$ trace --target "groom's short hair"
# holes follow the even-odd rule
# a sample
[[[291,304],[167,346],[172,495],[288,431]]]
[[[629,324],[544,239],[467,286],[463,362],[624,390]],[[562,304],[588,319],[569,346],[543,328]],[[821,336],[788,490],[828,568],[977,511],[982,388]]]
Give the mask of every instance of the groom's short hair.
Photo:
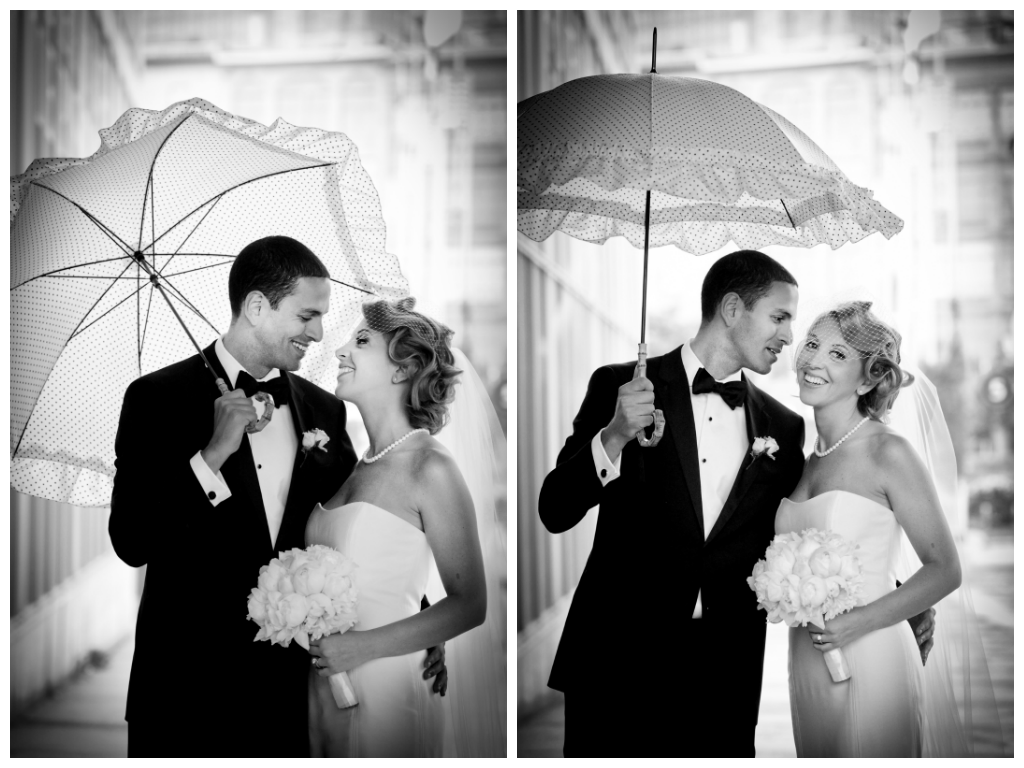
[[[746,309],[751,309],[758,301],[769,293],[774,282],[785,282],[797,287],[797,282],[790,272],[779,263],[765,254],[754,250],[740,250],[724,256],[714,263],[704,279],[701,296],[702,321],[707,322],[713,318],[723,298],[730,293],[738,294]]]
[[[301,277],[329,278],[329,272],[320,259],[307,247],[295,239],[285,236],[269,236],[250,243],[236,257],[229,274],[229,299],[233,319],[240,315],[245,297],[254,290],[266,295],[272,309],[276,309],[282,299],[291,294]]]

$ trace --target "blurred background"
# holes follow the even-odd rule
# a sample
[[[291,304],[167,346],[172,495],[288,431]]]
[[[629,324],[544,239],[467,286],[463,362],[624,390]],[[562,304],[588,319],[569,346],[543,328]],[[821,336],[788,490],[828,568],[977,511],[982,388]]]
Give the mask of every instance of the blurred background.
[[[902,232],[889,241],[877,234],[838,249],[764,248],[792,272],[800,284],[800,331],[818,310],[844,299],[866,298],[902,332],[904,356],[919,364],[936,384],[957,453],[961,497],[958,536],[971,563],[975,604],[981,619],[1007,747],[1012,754],[1013,656],[1013,11],[803,11],[519,11],[517,15],[517,102],[582,76],[620,72],[645,73],[651,70],[652,29],[658,27],[657,72],[722,82],[789,119],[823,149],[855,184],[873,190],[877,200],[906,221]],[[562,701],[546,684],[565,615],[593,542],[596,512],[562,535],[547,534],[536,512],[539,489],[567,436],[593,370],[602,364],[635,359],[639,335],[643,254],[619,237],[597,246],[558,233],[539,244],[517,233],[518,303],[518,670],[519,756],[562,754]],[[697,258],[670,246],[651,251],[647,338],[650,355],[664,354],[693,337],[700,323],[699,288],[712,262],[734,247]],[[784,629],[771,626],[757,747],[759,756],[794,755],[788,707]],[[791,357],[782,357],[769,376],[753,377],[760,386],[808,419],[807,450],[815,437],[810,411],[797,400]],[[610,645],[613,678],[629,703],[629,664],[618,643]]]
[[[295,125],[345,132],[358,146],[363,164],[378,189],[388,230],[387,250],[398,256],[419,309],[444,321],[456,331],[455,342],[475,364],[506,426],[506,16],[504,11],[336,11],[12,11],[10,19],[11,117],[10,175],[21,174],[36,157],[87,157],[99,148],[98,130],[113,124],[129,107],[161,110],[180,100],[201,96],[224,110],[270,125],[278,116]],[[123,717],[134,624],[144,571],[126,567],[112,551],[107,533],[108,509],[81,509],[22,495],[11,490],[11,688],[12,756],[50,755],[124,756],[126,740]],[[366,437],[354,408],[350,427],[357,452],[366,448]],[[498,506],[504,521],[504,487]]]

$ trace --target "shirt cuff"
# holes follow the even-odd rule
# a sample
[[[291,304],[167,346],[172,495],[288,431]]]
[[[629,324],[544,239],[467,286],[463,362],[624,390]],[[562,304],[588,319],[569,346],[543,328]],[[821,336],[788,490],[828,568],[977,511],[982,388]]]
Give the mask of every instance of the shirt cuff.
[[[220,472],[214,474],[202,457],[200,451],[195,454],[190,461],[190,465],[205,494],[210,501],[211,505],[215,507],[222,502],[231,497],[231,492]]]
[[[592,453],[599,480],[603,487],[620,476],[621,454],[619,455],[614,463],[610,461],[604,448],[601,438],[601,431],[593,439],[591,443]]]

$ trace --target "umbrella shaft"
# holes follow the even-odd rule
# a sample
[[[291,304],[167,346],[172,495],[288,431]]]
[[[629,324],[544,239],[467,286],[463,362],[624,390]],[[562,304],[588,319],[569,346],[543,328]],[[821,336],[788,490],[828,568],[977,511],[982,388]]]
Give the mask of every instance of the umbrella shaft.
[[[646,194],[645,227],[643,278],[642,308],[641,331],[641,336],[640,341],[642,345],[646,342],[646,323],[647,301],[648,267],[648,248],[649,242],[650,208],[651,192],[649,189]]]
[[[199,355],[215,380],[222,394],[227,394],[229,391],[226,384],[219,377],[210,364],[200,346],[191,333],[181,317],[164,291],[163,287],[158,283],[154,284],[160,294],[167,302],[172,312],[178,320],[188,337],[195,347]]]

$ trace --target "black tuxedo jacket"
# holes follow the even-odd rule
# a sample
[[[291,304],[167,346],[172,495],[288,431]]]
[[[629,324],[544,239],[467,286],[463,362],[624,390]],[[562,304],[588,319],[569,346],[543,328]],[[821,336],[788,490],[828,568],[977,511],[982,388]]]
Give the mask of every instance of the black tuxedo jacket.
[[[129,687],[126,718],[138,733],[155,734],[156,746],[165,755],[295,756],[309,753],[306,725],[308,654],[294,643],[288,648],[252,641],[259,628],[247,618],[247,599],[261,568],[281,551],[303,546],[306,521],[316,503],[328,501],[350,474],[356,459],[345,429],[346,408],[335,396],[299,377],[282,371],[290,387],[292,420],[300,441],[277,542],[272,542],[248,437],[220,470],[233,495],[214,508],[190,468],[190,459],[209,442],[213,429],[213,403],[220,391],[198,355],[135,380],[126,390],[116,440],[116,458],[109,530],[115,551],[129,566],[148,566],[136,629],[136,643]],[[329,435],[326,453],[316,450],[307,455],[301,450],[301,434],[317,427]],[[227,380],[212,345],[204,353],[221,378]]]
[[[774,458],[746,456],[722,512],[709,535],[705,538],[696,435],[687,378],[679,349],[648,360],[648,377],[654,385],[656,407],[663,409],[667,424],[662,440],[655,448],[643,448],[633,439],[621,453],[621,477],[601,487],[589,443],[612,420],[619,387],[633,378],[635,362],[606,366],[594,372],[571,434],[542,487],[538,508],[544,525],[555,534],[570,529],[594,506],[601,505],[594,543],[567,618],[548,685],[559,690],[592,691],[623,675],[629,681],[623,692],[631,702],[634,695],[660,698],[684,691],[691,665],[719,664],[723,683],[743,686],[756,715],[762,673],[765,619],[746,580],[774,536],[774,518],[781,499],[794,490],[803,469],[804,420],[744,379],[747,389],[745,405],[748,438],[773,436],[780,447]],[[703,609],[702,629],[721,630],[720,658],[686,658],[687,639],[695,623],[691,618],[700,589]]]

